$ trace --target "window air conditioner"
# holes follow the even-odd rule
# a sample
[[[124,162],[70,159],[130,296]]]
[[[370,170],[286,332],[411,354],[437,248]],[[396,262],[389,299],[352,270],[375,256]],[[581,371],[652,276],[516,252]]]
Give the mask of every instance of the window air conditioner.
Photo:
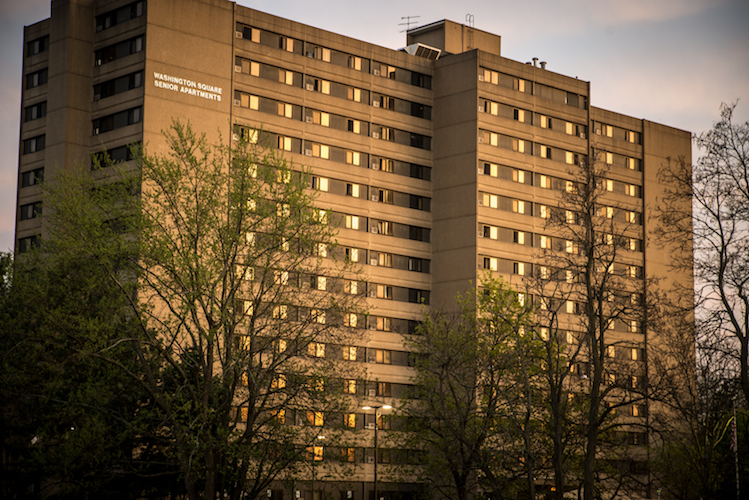
[[[374,389],[369,389],[368,392],[368,397],[376,397],[376,390]]]
[[[243,32],[239,31],[236,31],[235,33],[235,37],[238,39],[242,39],[243,37]]]
[[[380,70],[378,69],[374,69],[373,71],[373,75],[376,76],[380,76]]]
[[[371,197],[371,201],[375,202],[379,201],[379,199],[378,195],[372,195]]]
[[[375,290],[369,291],[369,294],[368,294],[370,298],[377,298],[377,294]]]
[[[378,259],[376,258],[372,258],[370,261],[370,265],[373,266],[378,266]]]
[[[375,424],[373,423],[368,423],[366,426],[367,429],[370,430],[374,430],[375,428]],[[374,460],[374,457],[369,457],[370,459]]]
[[[374,226],[370,228],[370,232],[374,234],[378,234],[378,230],[377,226]]]
[[[234,101],[234,106],[238,106],[237,107],[241,106],[241,101],[236,99]]]
[[[380,102],[378,101],[373,101],[372,106],[378,108],[380,107]]]
[[[308,123],[313,123],[313,117],[309,116],[308,116],[306,117],[305,118],[305,122]]]
[[[380,134],[377,132],[372,132],[372,137],[376,139],[379,139],[380,138]]]
[[[374,457],[368,457],[367,459],[367,463],[370,464],[374,464],[375,462],[375,461]]]
[[[579,138],[585,139],[586,137],[585,133],[584,132],[580,132],[579,136],[581,137]]]
[[[313,155],[313,151],[310,149],[305,149],[305,155],[307,156],[311,156]]]
[[[242,67],[238,65],[235,65],[234,68],[235,72],[240,73],[242,72]]]
[[[378,162],[374,162],[371,164],[371,168],[374,170],[379,170],[379,168],[380,166]]]
[[[483,113],[484,111],[484,107],[482,106],[478,106],[478,112]]]
[[[479,237],[483,238],[484,236],[483,232],[484,231],[480,230],[478,232],[478,237]]]
[[[484,173],[484,168],[482,167],[478,167],[478,174],[483,175]]]
[[[232,140],[235,141],[239,141],[239,135],[235,133],[233,133],[232,136]]]
[[[478,143],[484,143],[484,138],[482,137],[478,137]]]
[[[478,75],[478,81],[482,82],[485,81],[484,75]]]
[[[314,91],[314,85],[312,84],[306,84],[305,88],[309,91]]]

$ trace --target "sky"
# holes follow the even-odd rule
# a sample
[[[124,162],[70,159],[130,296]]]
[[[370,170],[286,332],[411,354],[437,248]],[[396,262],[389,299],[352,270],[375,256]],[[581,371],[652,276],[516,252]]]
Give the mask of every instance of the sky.
[[[393,49],[405,46],[405,17],[409,16],[420,25],[444,19],[462,23],[472,15],[474,28],[501,35],[501,56],[525,63],[535,57],[547,62],[547,70],[591,81],[591,105],[697,133],[708,130],[718,118],[721,103],[739,102],[735,115],[736,121],[749,122],[749,0],[475,0],[379,0],[375,1],[327,0],[312,2],[308,0],[239,0],[238,4],[309,25]],[[15,222],[23,42],[23,27],[50,16],[50,0],[0,0],[0,151],[7,151],[0,158],[0,251],[12,251]]]

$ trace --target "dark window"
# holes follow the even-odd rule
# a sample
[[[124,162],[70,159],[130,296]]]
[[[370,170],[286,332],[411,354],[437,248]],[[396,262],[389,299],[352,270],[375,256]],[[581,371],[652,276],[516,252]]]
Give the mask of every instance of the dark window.
[[[143,71],[139,71],[137,72],[126,75],[98,84],[94,86],[94,100],[102,99],[136,88],[143,86]]]
[[[431,137],[425,136],[419,134],[411,133],[410,138],[410,144],[411,146],[427,150],[431,150]]]
[[[414,164],[410,164],[410,177],[415,178],[421,179],[429,181],[431,178],[431,169],[432,168]]]
[[[137,1],[106,13],[96,17],[96,31],[98,32],[109,28],[143,15],[145,1]]]
[[[411,83],[412,85],[428,89],[431,89],[431,76],[415,72],[412,72],[412,76]]]
[[[27,187],[39,184],[43,181],[44,168],[39,168],[34,170],[21,173],[21,187]]]
[[[36,202],[30,204],[22,205],[19,210],[20,216],[20,220],[25,220],[32,219],[38,217],[42,215],[42,202]]]
[[[29,106],[24,109],[24,122],[32,121],[46,116],[47,101],[44,101],[39,103]]]
[[[97,152],[92,154],[92,162],[91,167],[92,169],[99,168],[104,168],[114,164],[130,160],[134,158],[132,151],[131,145],[123,145],[104,151]]]
[[[95,65],[100,66],[121,58],[134,54],[143,50],[143,37],[142,35],[95,51]]]
[[[429,229],[416,226],[409,226],[409,239],[419,241],[429,242]]]
[[[422,303],[429,306],[429,295],[430,295],[429,291],[414,289],[408,289],[408,301],[411,303]]]
[[[45,36],[38,38],[27,43],[27,56],[32,56],[47,51],[49,47],[49,35],[45,35]]]
[[[40,244],[40,240],[39,236],[33,236],[19,239],[18,249],[19,253],[24,253],[34,248],[38,248]]]
[[[431,120],[431,107],[426,105],[414,102],[411,102],[411,115],[414,116]]]
[[[142,116],[142,108],[140,107],[133,108],[109,115],[93,120],[93,135],[97,135],[106,132],[127,126],[133,124],[141,122]]]
[[[23,141],[23,154],[28,154],[44,150],[45,148],[45,135],[40,135]]]
[[[48,75],[48,68],[43,69],[26,75],[26,88],[31,89],[47,83]]]

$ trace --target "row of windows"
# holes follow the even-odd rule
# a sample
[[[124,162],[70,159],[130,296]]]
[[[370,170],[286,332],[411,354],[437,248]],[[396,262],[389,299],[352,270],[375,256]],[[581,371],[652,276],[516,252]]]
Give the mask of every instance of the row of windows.
[[[596,160],[607,165],[625,168],[636,171],[641,171],[642,167],[641,160],[623,155],[605,151],[600,149],[595,149]]]
[[[419,179],[430,180],[431,176],[431,167],[424,166],[360,152],[312,142],[267,132],[259,134],[256,130],[245,126],[235,125],[233,137],[234,140],[244,139],[259,142],[264,145],[295,153],[303,153],[307,156],[317,157],[341,163],[358,166],[368,165],[374,170],[380,170]]]
[[[513,120],[551,130],[556,130],[563,131],[568,135],[573,135],[578,137],[585,138],[587,130],[587,126],[552,117],[521,108],[515,107],[489,100],[490,99],[480,98],[478,110],[481,113],[485,113],[504,118]]]
[[[552,87],[542,84],[495,71],[485,68],[480,68],[478,78],[480,82],[484,82],[514,90],[523,93],[540,97],[554,102],[568,105],[576,108],[587,109],[588,104],[586,96]]]
[[[426,136],[385,126],[354,119],[276,100],[246,93],[239,91],[235,91],[235,105],[296,120],[303,120],[308,123],[350,132],[359,135],[370,135],[370,130],[372,138],[379,139],[428,150],[431,150],[431,137]]]
[[[45,35],[27,43],[27,55],[28,57],[36,55],[46,51],[49,49],[49,35]]]
[[[373,234],[378,234],[419,241],[430,242],[430,229],[411,225],[398,223],[361,216],[346,214],[335,214],[341,227],[358,231],[367,231]]]
[[[41,240],[38,235],[34,235],[29,237],[21,238],[18,241],[18,253],[24,253],[29,251],[40,246]]]
[[[377,202],[382,203],[429,212],[430,211],[431,199],[429,198],[407,193],[396,191],[389,189],[348,182],[319,176],[311,176],[311,187],[316,190],[335,194],[367,199],[373,202]]]
[[[134,124],[142,122],[142,106],[137,107],[122,111],[95,119],[92,121],[93,127],[93,135],[97,135]]]
[[[593,125],[595,134],[600,135],[635,144],[641,144],[641,134],[638,132],[606,124],[594,120]]]
[[[24,108],[24,121],[26,122],[31,121],[45,117],[47,112],[47,101],[43,101]]]
[[[95,66],[100,66],[142,51],[144,47],[144,36],[142,35],[111,45],[95,51],[94,57],[95,59]]]
[[[479,256],[480,268],[505,274],[528,275],[532,274],[533,266],[531,263],[515,261],[499,258],[487,256]]]
[[[480,223],[478,233],[479,237],[510,243],[510,242],[526,246],[575,254],[578,254],[578,245],[574,242],[560,238],[543,235]],[[639,253],[643,247],[641,239],[605,233],[601,233],[601,243],[608,246],[614,246]],[[570,219],[574,219],[574,213],[568,211]]]
[[[373,75],[424,88],[431,89],[431,76],[371,60],[318,45],[242,24],[237,22],[236,31],[236,37],[249,40],[255,43],[280,49],[289,52],[328,62],[357,71],[370,73]]]
[[[235,60],[235,72],[242,73],[291,86],[321,93],[350,101],[370,103],[374,107],[392,110],[400,113],[430,120],[431,116],[431,106],[378,93],[345,84],[327,80],[303,73],[295,72],[278,67],[254,61],[237,56]]]
[[[133,151],[133,147],[137,148],[138,144],[133,145],[124,145],[115,147],[110,149],[97,152],[91,154],[91,169],[107,167],[110,163],[114,164],[134,159]]]
[[[145,10],[145,1],[137,1],[100,15],[96,17],[96,32],[102,31],[143,15]]]
[[[106,98],[132,89],[141,87],[143,84],[143,78],[144,72],[142,70],[94,85],[94,101]]]
[[[530,141],[509,136],[485,130],[479,130],[478,141],[480,143],[529,155],[536,156],[556,161],[562,161],[567,164],[572,165],[578,165],[585,161],[585,155],[555,148]]]

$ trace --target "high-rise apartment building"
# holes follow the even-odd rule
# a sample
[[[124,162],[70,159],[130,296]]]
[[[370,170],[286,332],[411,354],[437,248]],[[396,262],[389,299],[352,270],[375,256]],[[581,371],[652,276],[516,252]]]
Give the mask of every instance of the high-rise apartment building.
[[[518,62],[501,57],[499,36],[446,20],[409,30],[405,49],[393,50],[269,15],[222,0],[53,0],[50,18],[25,28],[19,175],[15,251],[20,254],[45,237],[38,181],[54,177],[54,171],[90,161],[91,154],[106,148],[115,160],[128,160],[130,142],[148,144],[150,153],[166,152],[162,133],[174,118],[191,122],[213,140],[239,135],[245,127],[261,127],[295,164],[311,167],[318,204],[340,215],[339,242],[355,255],[367,276],[370,338],[366,343],[368,376],[381,382],[367,396],[385,403],[399,396],[411,382],[401,336],[410,332],[423,307],[450,306],[457,292],[466,290],[487,269],[518,285],[538,264],[538,250],[549,244],[545,217],[582,162],[596,160],[608,165],[606,187],[615,215],[630,224],[630,242],[620,261],[634,277],[665,276],[670,255],[648,243],[655,230],[648,216],[663,188],[656,174],[668,157],[690,159],[690,133],[591,106],[591,83],[547,70],[544,64]],[[647,349],[647,334],[633,325],[619,334],[638,348]],[[688,283],[689,277],[671,275],[669,279]]]

